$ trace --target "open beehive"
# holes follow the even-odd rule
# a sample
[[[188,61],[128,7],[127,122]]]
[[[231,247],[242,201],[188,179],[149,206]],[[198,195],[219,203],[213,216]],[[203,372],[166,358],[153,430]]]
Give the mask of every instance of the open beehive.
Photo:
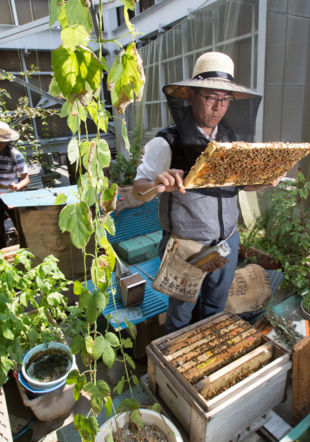
[[[289,353],[239,317],[228,313],[223,313],[197,323],[152,342],[147,348],[149,386],[154,395],[166,405],[189,433],[191,441],[213,440],[227,442],[264,415],[284,398],[287,374],[291,366]]]
[[[271,184],[273,181],[287,172],[299,161],[310,153],[310,143],[295,143],[273,142],[269,143],[225,142],[221,142],[211,141],[189,172],[184,181],[184,187],[188,189],[191,188],[242,185]]]

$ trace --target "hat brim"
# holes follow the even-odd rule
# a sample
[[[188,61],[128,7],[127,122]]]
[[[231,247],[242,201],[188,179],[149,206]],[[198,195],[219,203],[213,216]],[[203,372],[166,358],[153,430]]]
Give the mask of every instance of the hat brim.
[[[8,138],[1,137],[1,134],[0,137],[0,142],[8,142],[17,141],[19,138],[19,134],[17,132],[10,128],[10,137]]]
[[[236,100],[251,98],[262,96],[254,90],[250,89],[226,79],[210,78],[205,79],[191,79],[165,85],[163,88],[164,93],[169,96],[174,98],[183,99],[187,100],[188,96],[188,88],[204,88],[221,90],[231,92]]]

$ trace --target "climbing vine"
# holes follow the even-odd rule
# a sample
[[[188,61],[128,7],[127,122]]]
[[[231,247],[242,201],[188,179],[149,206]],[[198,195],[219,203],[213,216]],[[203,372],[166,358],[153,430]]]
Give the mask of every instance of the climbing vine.
[[[119,395],[126,386],[132,392],[132,384],[139,384],[134,372],[135,364],[127,350],[133,345],[132,340],[111,332],[107,329],[102,334],[97,327],[97,319],[109,301],[109,294],[115,295],[111,282],[111,277],[115,264],[115,253],[107,238],[107,232],[112,235],[116,233],[111,213],[115,207],[117,196],[117,185],[109,182],[103,171],[110,165],[111,158],[110,149],[102,133],[107,132],[109,121],[113,118],[101,98],[103,75],[106,71],[107,87],[111,94],[112,105],[119,115],[123,115],[128,105],[141,97],[144,81],[142,62],[136,49],[134,26],[129,22],[128,9],[134,10],[134,0],[123,0],[125,21],[133,41],[125,48],[117,41],[120,50],[110,69],[103,54],[104,40],[102,36],[102,1],[99,2],[99,30],[97,38],[98,50],[94,51],[88,44],[94,39],[92,17],[87,0],[50,0],[50,27],[58,20],[61,26],[61,45],[52,52],[52,66],[54,75],[49,90],[52,95],[64,99],[60,115],[66,119],[73,136],[68,147],[69,162],[76,164],[79,176],[77,202],[73,204],[66,204],[60,213],[59,224],[62,232],[70,232],[73,245],[82,250],[84,257],[84,281],[74,281],[74,292],[79,298],[78,305],[83,311],[88,325],[86,333],[76,334],[73,339],[71,349],[74,354],[80,354],[86,370],[83,374],[75,370],[69,374],[67,382],[74,385],[74,395],[77,400],[82,393],[90,398],[90,412],[88,416],[76,415],[73,423],[84,441],[94,441],[98,430],[97,416],[104,405],[108,416],[112,413],[113,405],[110,388],[104,380],[97,378],[97,363],[101,358],[109,369],[118,358],[124,363],[125,374],[114,389]],[[81,127],[88,135],[88,126],[90,119],[95,123],[97,130],[95,138],[81,139]],[[120,407],[136,410],[140,405],[131,395],[131,399],[124,401]],[[91,257],[90,276],[92,289],[89,288],[89,275],[85,260]],[[66,203],[66,195],[59,195],[56,199],[56,204]],[[127,323],[129,332],[133,335],[131,323]],[[123,136],[127,137],[126,128],[123,123]],[[85,249],[92,244],[91,251]]]

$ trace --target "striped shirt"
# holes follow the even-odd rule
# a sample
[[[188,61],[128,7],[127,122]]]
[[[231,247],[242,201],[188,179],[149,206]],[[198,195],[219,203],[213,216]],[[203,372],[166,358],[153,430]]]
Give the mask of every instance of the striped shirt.
[[[0,184],[7,186],[13,182],[18,184],[18,176],[28,172],[27,166],[24,157],[22,153],[15,148],[11,148],[11,154],[8,146],[2,151],[0,151]],[[0,188],[0,193],[10,192],[12,189],[6,189]]]

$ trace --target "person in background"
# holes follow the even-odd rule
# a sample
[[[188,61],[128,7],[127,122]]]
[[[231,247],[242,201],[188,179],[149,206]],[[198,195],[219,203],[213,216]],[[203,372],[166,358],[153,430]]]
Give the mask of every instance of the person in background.
[[[184,190],[183,179],[211,139],[222,142],[243,141],[252,141],[255,127],[255,121],[261,97],[257,92],[234,82],[234,63],[227,54],[216,52],[207,52],[199,57],[196,61],[191,79],[166,85],[163,89],[175,124],[161,131],[146,144],[143,159],[137,170],[134,186],[134,197],[140,200],[148,201],[159,195],[159,217],[163,232],[163,238],[160,245],[159,252],[162,257],[171,232],[183,238],[195,240],[208,246],[213,246],[226,239],[231,251],[227,257],[229,261],[224,267],[206,275],[202,284],[199,301],[200,320],[224,310],[238,261],[239,235],[237,229],[238,211],[237,198],[239,189],[250,190],[258,190],[256,186],[239,187],[233,186]],[[195,304],[169,298],[169,303],[165,328],[166,334],[189,325]]]
[[[8,126],[10,125],[0,121],[0,195],[7,192],[13,192],[21,190],[28,185],[30,181],[29,179],[27,166],[23,154],[14,147],[12,143],[19,139],[19,134]],[[10,217],[15,227],[16,227],[16,220],[14,208],[9,207],[0,199],[0,249],[6,247],[5,232],[5,225],[4,225],[6,214]]]

